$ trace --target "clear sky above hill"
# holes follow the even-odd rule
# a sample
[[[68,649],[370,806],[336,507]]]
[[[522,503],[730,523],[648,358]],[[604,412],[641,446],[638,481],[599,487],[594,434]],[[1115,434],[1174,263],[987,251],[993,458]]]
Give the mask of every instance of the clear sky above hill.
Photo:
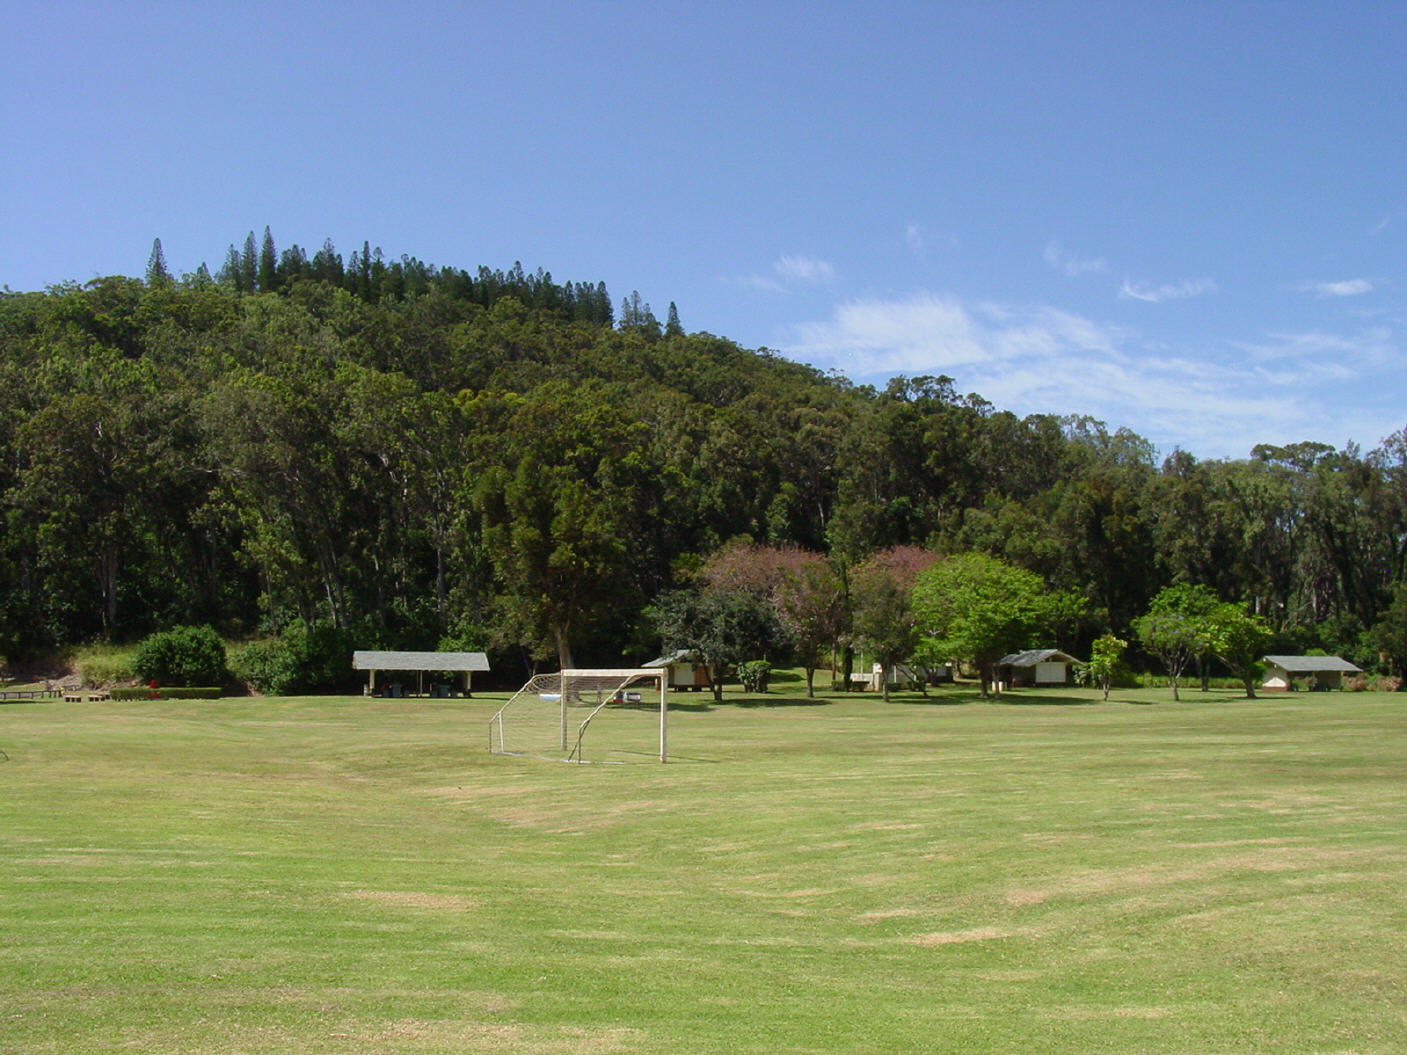
[[[1012,412],[1086,413],[1204,457],[1245,456],[1254,442],[1376,443],[1407,423],[1403,360],[1407,227],[1407,5],[1396,3],[446,3],[7,3],[1,52],[0,283],[16,291],[114,273],[141,275],[156,236],[174,273],[221,265],[228,246],[269,225],[278,247],[375,247],[440,265],[545,268],[559,281],[605,281],[616,302],[636,288],[661,319],[674,300],[686,329],[713,332],[879,386],[893,374],[943,374]]]

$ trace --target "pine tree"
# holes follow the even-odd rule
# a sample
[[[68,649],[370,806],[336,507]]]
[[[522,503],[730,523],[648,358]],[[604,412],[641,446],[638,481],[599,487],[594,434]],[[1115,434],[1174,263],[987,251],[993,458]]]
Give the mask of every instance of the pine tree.
[[[332,240],[329,236],[324,242],[322,248],[313,256],[311,264],[312,278],[326,281],[333,285],[341,285],[344,277],[344,267],[342,259],[336,249]]]
[[[246,238],[243,251],[239,259],[239,288],[245,292],[252,292],[257,288],[258,266],[258,257],[254,235],[251,229]]]
[[[667,319],[664,332],[666,336],[683,336],[685,332],[680,321],[676,304],[672,300],[668,308]]]
[[[149,288],[165,287],[169,286],[172,280],[166,263],[160,237],[154,239],[146,271],[146,283]]]
[[[277,259],[274,242],[269,228],[266,224],[259,256],[257,280],[260,291],[271,291],[276,287],[277,267]]]
[[[244,292],[241,283],[240,254],[234,244],[230,244],[224,264],[217,276],[217,280],[222,284],[233,288],[238,292]]]

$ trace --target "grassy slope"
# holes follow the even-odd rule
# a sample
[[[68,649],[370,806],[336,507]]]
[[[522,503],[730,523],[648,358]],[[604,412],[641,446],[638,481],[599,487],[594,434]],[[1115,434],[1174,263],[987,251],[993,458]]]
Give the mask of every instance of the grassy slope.
[[[495,701],[238,700],[192,704],[0,705],[0,1027],[4,1049],[19,1052],[1038,1052],[1399,1052],[1407,1049],[1407,914],[1403,744],[1407,713],[1400,698],[1373,694],[1301,695],[1260,700],[1136,690],[1104,705],[1077,691],[982,704],[963,694],[784,705],[682,709],[671,720],[672,765],[578,767],[488,755],[485,726]]]

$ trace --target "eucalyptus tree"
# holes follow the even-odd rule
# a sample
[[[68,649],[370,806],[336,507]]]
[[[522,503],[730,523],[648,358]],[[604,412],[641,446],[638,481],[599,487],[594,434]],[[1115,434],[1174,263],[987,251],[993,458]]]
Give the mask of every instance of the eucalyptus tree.
[[[641,601],[631,569],[637,562],[650,563],[637,547],[639,511],[648,507],[652,481],[647,460],[648,440],[645,427],[621,411],[629,390],[596,382],[577,385],[555,381],[535,388],[528,397],[486,392],[464,404],[473,427],[468,469],[473,481],[471,501],[496,578],[503,626],[523,643],[548,641],[562,669],[574,666],[574,646],[595,622],[619,616]]]

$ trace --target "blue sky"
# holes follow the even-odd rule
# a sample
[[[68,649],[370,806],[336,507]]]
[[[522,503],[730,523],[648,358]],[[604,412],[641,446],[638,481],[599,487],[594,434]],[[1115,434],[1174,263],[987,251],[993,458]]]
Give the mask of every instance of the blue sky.
[[[6,3],[0,54],[0,285],[21,291],[113,273],[141,275],[156,236],[174,272],[219,266],[229,245],[269,225],[278,246],[378,247],[440,265],[545,268],[558,280],[605,281],[616,302],[636,288],[661,318],[674,300],[685,324],[881,386],[891,374],[950,374],[958,387],[1017,413],[1086,413],[1203,457],[1244,457],[1258,441],[1373,445],[1406,424],[1407,278],[1407,4],[1225,3],[308,3]]]

